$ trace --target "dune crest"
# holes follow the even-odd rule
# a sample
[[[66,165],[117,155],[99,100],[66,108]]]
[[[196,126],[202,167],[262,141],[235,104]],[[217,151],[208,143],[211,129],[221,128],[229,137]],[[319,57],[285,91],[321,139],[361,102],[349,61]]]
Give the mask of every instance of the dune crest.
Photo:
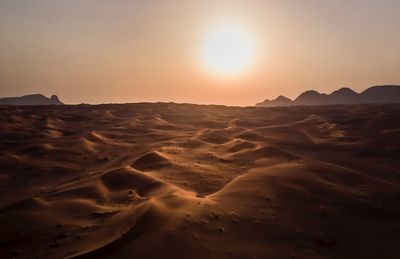
[[[161,169],[162,167],[170,165],[172,163],[165,156],[158,152],[154,151],[143,155],[134,161],[134,162],[131,166],[139,170],[146,171]]]

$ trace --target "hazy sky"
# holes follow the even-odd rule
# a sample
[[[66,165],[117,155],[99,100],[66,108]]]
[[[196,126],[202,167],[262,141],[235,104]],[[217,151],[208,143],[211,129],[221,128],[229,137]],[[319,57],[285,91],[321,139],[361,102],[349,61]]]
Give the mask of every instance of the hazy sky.
[[[15,96],[33,93],[56,94],[66,103],[81,103],[163,101],[228,104],[233,105],[252,105],[266,98],[275,98],[279,93],[292,98],[305,90],[314,89],[323,92],[330,92],[345,85],[359,92],[368,86],[380,84],[400,84],[400,0],[394,0],[297,0],[229,1],[205,0],[193,1],[76,0],[0,0],[0,96]],[[205,68],[200,56],[200,46],[208,30],[221,21],[228,21],[239,25],[246,30],[254,44],[256,57],[247,71],[241,74],[221,77]]]

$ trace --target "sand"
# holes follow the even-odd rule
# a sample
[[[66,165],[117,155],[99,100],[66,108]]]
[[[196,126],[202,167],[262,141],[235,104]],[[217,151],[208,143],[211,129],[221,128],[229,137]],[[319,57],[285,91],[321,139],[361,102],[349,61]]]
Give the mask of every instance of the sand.
[[[18,107],[0,107],[0,258],[270,258],[400,258],[400,105],[369,105],[271,108],[253,107],[248,108],[164,103],[143,104]]]

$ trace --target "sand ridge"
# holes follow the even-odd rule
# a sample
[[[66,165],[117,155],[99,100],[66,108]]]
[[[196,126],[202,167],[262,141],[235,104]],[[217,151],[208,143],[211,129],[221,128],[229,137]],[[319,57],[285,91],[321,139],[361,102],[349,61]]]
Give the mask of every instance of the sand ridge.
[[[141,104],[17,107],[0,107],[0,119],[3,125],[0,129],[0,257],[9,258],[100,258],[361,258],[395,258],[400,255],[400,202],[400,164],[398,157],[400,150],[400,105],[363,105],[307,107],[234,107],[164,103]]]

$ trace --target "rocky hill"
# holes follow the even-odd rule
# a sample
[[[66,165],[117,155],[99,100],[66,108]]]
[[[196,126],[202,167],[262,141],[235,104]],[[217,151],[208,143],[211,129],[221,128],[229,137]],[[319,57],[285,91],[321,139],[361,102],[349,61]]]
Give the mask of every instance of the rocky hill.
[[[256,106],[284,106],[307,105],[323,105],[346,104],[356,104],[379,103],[400,103],[400,85],[385,85],[381,86],[373,86],[360,93],[358,93],[349,88],[342,88],[333,92],[330,94],[321,93],[311,90],[301,93],[296,99],[292,100],[284,96],[280,96],[273,100],[266,100],[260,103],[256,104]]]
[[[60,101],[58,97],[55,95],[53,95],[49,98],[41,94],[34,94],[30,95],[26,95],[21,97],[12,97],[0,98],[0,105],[63,105],[64,103]]]

